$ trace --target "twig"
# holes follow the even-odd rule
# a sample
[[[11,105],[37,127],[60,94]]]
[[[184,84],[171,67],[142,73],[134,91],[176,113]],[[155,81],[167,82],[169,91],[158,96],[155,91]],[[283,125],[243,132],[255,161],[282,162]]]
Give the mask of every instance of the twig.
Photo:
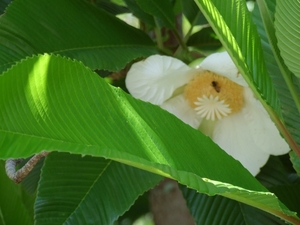
[[[23,161],[23,159],[8,159],[5,164],[5,166],[6,172],[8,177],[16,183],[20,183],[29,173],[34,167],[41,158],[46,156],[51,152],[49,152],[44,151],[40,153],[35,155],[21,168],[17,171],[16,170],[16,165]]]

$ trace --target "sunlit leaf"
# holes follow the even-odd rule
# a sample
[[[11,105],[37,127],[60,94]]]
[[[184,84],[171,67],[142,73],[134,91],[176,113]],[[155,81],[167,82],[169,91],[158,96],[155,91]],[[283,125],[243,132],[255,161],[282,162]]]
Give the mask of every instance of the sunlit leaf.
[[[264,62],[264,57],[259,36],[255,26],[251,19],[250,13],[247,9],[245,1],[240,1],[230,0],[226,1],[212,0],[202,0],[204,1],[197,0],[198,5],[215,31],[223,45],[232,57],[238,68],[250,85],[254,92],[258,92],[257,97],[260,98],[261,96],[270,104],[279,116],[281,112],[278,98]]]
[[[211,195],[219,194],[267,211],[289,220],[298,220],[293,212],[289,211],[275,196],[267,191],[240,163],[229,156],[206,136],[182,122],[157,106],[134,99],[120,89],[111,87],[104,80],[80,63],[57,56],[42,55],[25,60],[15,66],[0,77],[0,149],[6,149],[0,152],[0,158],[21,157],[26,157],[43,150],[68,152],[107,158],[157,174],[175,179],[193,189]]]

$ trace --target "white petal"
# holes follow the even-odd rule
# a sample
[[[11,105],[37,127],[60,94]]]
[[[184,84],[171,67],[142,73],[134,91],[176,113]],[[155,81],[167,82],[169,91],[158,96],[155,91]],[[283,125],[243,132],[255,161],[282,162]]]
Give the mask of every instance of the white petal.
[[[254,96],[250,88],[245,88],[245,106],[242,111],[244,115],[245,119],[245,124],[248,128],[256,144],[260,146],[261,150],[273,155],[280,155],[288,153],[291,150],[286,142],[281,136],[278,130],[266,111],[262,105]]]
[[[126,86],[129,92],[136,98],[153,103],[154,104],[161,105],[163,102],[171,97],[175,89],[184,85],[190,81],[194,75],[192,72],[192,69],[178,59],[167,56],[154,55],[147,58],[146,60],[135,63],[128,72],[126,79]]]
[[[269,155],[261,150],[256,144],[253,140],[250,132],[245,124],[244,126],[245,121],[244,117],[242,113],[236,113],[232,115],[222,119],[216,123],[214,132],[212,138],[216,143],[230,155],[234,158],[240,161],[245,168],[254,176],[258,174],[262,166],[268,161]]]
[[[202,119],[199,115],[197,115],[195,110],[189,106],[189,104],[182,94],[172,98],[161,105],[162,108],[168,111],[174,115],[185,123],[196,129],[198,128]]]
[[[220,53],[216,53],[212,54],[207,57],[200,63],[199,68],[202,69],[211,71],[218,74],[226,77],[239,85],[247,87],[248,85],[241,74],[240,73],[232,60],[227,52],[222,52]]]

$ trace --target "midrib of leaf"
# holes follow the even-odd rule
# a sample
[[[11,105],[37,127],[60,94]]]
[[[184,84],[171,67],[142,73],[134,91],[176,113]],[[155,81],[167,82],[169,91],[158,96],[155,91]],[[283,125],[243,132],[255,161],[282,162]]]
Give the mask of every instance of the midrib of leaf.
[[[66,223],[72,216],[73,215],[77,212],[76,211],[80,205],[81,205],[83,201],[85,201],[87,196],[89,195],[91,191],[95,186],[96,182],[98,182],[103,174],[110,165],[112,161],[108,161],[107,165],[106,165],[98,176],[94,181],[92,185],[90,186],[88,191],[85,194],[85,195],[78,204],[78,206],[66,219],[63,223],[63,224],[67,224]],[[45,179],[47,179],[46,177]]]
[[[39,190],[35,206],[36,214],[36,224],[45,225],[55,225],[68,224],[72,225],[91,224],[112,224],[115,220],[132,206],[137,197],[157,184],[162,178],[154,174],[150,173],[112,161],[101,158],[92,157],[53,152],[49,154],[45,162],[39,184]]]

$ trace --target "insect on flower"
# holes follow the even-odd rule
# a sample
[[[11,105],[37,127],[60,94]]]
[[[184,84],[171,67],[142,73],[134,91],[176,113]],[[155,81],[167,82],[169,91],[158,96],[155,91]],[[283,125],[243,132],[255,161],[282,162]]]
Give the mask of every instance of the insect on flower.
[[[191,68],[179,60],[168,56],[154,55],[149,57],[145,60],[133,64],[126,77],[126,85],[129,91],[134,97],[157,105],[173,114],[187,124],[209,136],[216,143],[229,154],[233,157],[238,160],[254,175],[258,174],[261,168],[267,161],[270,154],[275,155],[279,155],[287,153],[290,149],[286,142],[281,136],[268,114],[256,97],[234,64],[227,52],[213,54],[204,59],[196,68]]]

